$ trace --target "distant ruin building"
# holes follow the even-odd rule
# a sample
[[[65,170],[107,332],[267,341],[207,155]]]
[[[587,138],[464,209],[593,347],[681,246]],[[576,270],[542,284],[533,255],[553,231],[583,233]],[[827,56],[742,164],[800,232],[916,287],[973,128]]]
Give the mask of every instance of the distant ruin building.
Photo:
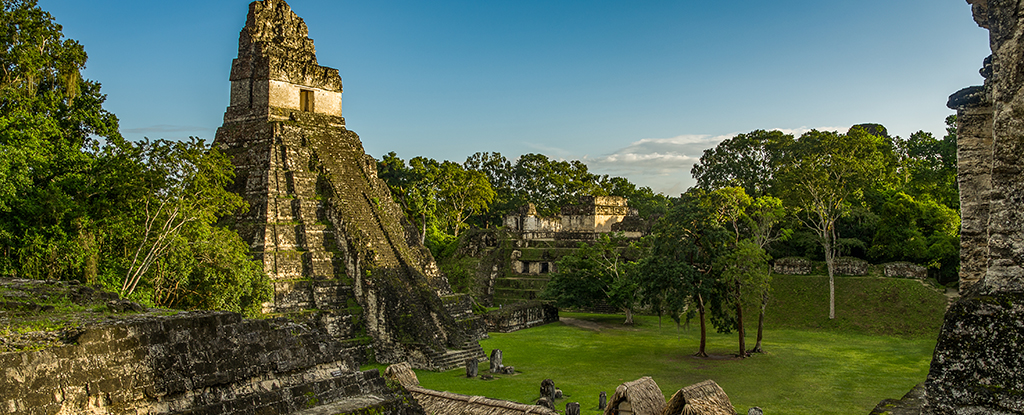
[[[461,365],[468,358],[485,357],[476,340],[484,334],[481,323],[472,315],[469,296],[455,294],[393,199],[386,185],[377,176],[375,159],[366,154],[358,136],[346,128],[342,112],[342,80],[337,69],[317,65],[313,42],[304,23],[283,0],[264,0],[251,3],[246,23],[240,34],[238,56],[232,63],[230,103],[214,144],[231,157],[237,171],[233,190],[250,202],[250,211],[233,217],[233,224],[274,282],[275,299],[264,306],[266,312],[279,313],[320,325],[335,336],[349,341],[356,349],[370,342],[377,361],[386,363],[408,361],[417,368],[444,369]]]
[[[561,257],[577,248],[579,243],[594,241],[602,235],[615,234],[628,239],[638,239],[649,232],[650,223],[639,216],[635,208],[629,208],[626,198],[614,196],[583,196],[574,204],[561,207],[559,215],[552,217],[541,217],[532,203],[526,206],[519,212],[505,217],[503,237],[507,243],[479,250],[480,256],[485,257],[483,268],[479,270],[477,300],[485,304],[504,305],[536,300],[551,278],[550,274],[557,272],[557,262]],[[614,308],[597,310],[615,312]]]
[[[960,289],[962,297],[948,309],[933,358],[926,386],[926,414],[999,414],[1024,413],[1024,361],[1021,357],[1021,347],[1024,343],[1024,196],[1024,78],[1020,75],[1024,69],[1024,12],[1016,0],[969,0],[976,23],[990,31],[991,56],[986,59],[981,72],[985,80],[984,85],[964,89],[950,96],[949,107],[957,110],[959,180],[962,212]]]
[[[638,216],[637,209],[629,208],[626,198],[615,196],[582,196],[577,204],[562,207],[560,215],[550,218],[539,216],[533,204],[528,204],[519,213],[506,216],[504,222],[506,230],[516,233],[519,238],[526,240],[592,240],[602,233],[617,232],[628,238],[640,238],[646,230],[646,223]]]

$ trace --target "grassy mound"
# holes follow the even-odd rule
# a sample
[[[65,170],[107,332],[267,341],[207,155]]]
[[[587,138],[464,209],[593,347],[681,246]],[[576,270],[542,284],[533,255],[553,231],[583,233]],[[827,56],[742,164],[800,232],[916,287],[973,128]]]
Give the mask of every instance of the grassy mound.
[[[835,277],[836,320],[828,320],[828,276],[802,276],[774,275],[772,283],[772,299],[766,312],[766,327],[820,330],[847,333],[887,335],[934,338],[940,329],[947,299],[941,292],[916,280],[872,277]],[[756,310],[752,309],[748,312],[748,330],[756,329]]]

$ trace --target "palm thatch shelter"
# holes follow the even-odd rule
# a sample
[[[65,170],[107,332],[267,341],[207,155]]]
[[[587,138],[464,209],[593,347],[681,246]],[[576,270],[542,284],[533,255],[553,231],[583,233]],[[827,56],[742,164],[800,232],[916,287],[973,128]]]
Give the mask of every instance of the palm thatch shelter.
[[[735,409],[723,389],[712,380],[702,382],[682,388],[673,395],[666,406],[662,415],[736,415]]]
[[[559,415],[557,412],[541,406],[524,404],[478,396],[470,396],[428,389],[420,387],[417,377],[408,363],[400,363],[389,366],[385,371],[385,377],[398,382],[407,389],[424,410],[428,414],[463,415],[524,415],[528,414],[545,415]]]
[[[657,383],[650,377],[642,377],[642,378],[619,385],[605,409],[604,415],[661,415],[662,411],[666,404],[665,397]]]

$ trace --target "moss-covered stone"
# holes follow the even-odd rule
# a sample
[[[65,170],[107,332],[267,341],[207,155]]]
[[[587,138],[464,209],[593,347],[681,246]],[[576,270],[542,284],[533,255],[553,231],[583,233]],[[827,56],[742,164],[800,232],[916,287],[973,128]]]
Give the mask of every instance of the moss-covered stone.
[[[929,406],[935,414],[973,413],[1001,414],[1024,413],[1024,361],[1021,357],[1021,349],[1024,345],[1024,293],[1001,293],[989,295],[964,297],[953,304],[947,312],[931,365],[927,383]]]

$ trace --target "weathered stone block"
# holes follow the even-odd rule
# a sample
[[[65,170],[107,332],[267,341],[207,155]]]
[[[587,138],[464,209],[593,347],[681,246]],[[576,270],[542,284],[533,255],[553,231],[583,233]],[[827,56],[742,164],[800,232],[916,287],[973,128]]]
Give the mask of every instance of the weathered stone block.
[[[946,315],[932,361],[927,383],[928,407],[937,415],[968,413],[1008,414],[1024,412],[1024,361],[1020,357],[1020,349],[1011,345],[1024,345],[1024,293],[1002,293],[983,296],[963,297],[951,306]]]
[[[797,257],[787,257],[775,260],[773,272],[780,274],[791,275],[807,275],[811,273],[813,269],[813,265],[811,261],[805,258]]]
[[[883,273],[886,277],[895,278],[903,278],[926,279],[928,274],[927,268],[908,262],[895,262],[893,263],[888,263],[883,265]]]
[[[867,275],[870,264],[866,261],[858,258],[848,257],[835,258],[835,275],[845,275],[856,276]]]

